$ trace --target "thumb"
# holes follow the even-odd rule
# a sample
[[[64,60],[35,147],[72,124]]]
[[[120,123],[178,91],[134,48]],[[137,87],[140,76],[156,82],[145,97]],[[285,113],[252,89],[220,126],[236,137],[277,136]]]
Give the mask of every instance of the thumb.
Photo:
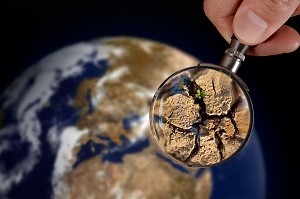
[[[300,2],[299,0],[244,0],[241,4],[236,13],[234,17],[233,24],[233,30],[236,37],[243,43],[249,45],[255,45],[263,42],[279,29],[292,15],[298,6]]]

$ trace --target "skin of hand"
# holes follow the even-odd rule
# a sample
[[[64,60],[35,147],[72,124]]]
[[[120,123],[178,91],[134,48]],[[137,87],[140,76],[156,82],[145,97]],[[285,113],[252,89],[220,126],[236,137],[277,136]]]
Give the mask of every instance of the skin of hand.
[[[262,56],[273,55],[292,52],[298,49],[300,45],[300,34],[294,29],[284,24],[290,18],[300,14],[300,0],[204,0],[203,8],[206,15],[227,42],[230,42],[232,35],[235,35],[240,42],[250,46],[251,47],[247,54],[251,55]]]

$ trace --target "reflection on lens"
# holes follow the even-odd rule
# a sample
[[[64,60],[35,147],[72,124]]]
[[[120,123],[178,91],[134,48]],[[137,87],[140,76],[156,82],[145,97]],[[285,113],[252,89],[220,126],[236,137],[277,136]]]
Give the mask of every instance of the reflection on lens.
[[[226,71],[215,68],[210,66],[208,67],[192,67],[181,71],[170,76],[158,89],[152,101],[150,113],[150,123],[154,141],[164,153],[178,161],[180,163],[190,167],[207,167],[215,165],[228,159],[237,153],[247,141],[252,127],[253,118],[251,101],[241,82]]]

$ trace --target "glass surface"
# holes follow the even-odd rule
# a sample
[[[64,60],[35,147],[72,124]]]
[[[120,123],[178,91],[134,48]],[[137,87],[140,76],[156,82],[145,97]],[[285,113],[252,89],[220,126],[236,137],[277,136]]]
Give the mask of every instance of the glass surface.
[[[175,73],[165,80],[158,89],[155,94],[152,101],[150,111],[150,121],[152,142],[165,154],[183,165],[190,167],[211,167],[227,160],[236,154],[245,144],[249,137],[253,124],[253,111],[252,104],[245,85],[234,73],[223,67],[216,65],[202,63],[197,66],[184,69]]]

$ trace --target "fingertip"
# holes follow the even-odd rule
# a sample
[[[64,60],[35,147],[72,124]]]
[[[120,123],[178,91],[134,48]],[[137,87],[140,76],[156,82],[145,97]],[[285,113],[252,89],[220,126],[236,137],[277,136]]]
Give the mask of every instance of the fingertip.
[[[299,1],[286,1],[278,0],[274,1],[270,0],[260,0],[256,1],[250,0],[244,0],[241,4],[236,13],[233,20],[233,32],[241,42],[249,46],[258,45],[264,42],[274,34],[289,18],[293,13],[297,15],[297,9],[299,5]]]
[[[296,39],[294,43],[293,43],[291,47],[292,51],[293,51],[297,50],[300,46],[300,36],[298,33],[298,40]]]
[[[264,42],[258,45],[250,47],[250,48],[247,54],[249,55],[262,56],[276,55],[286,53],[290,53],[295,51],[299,48],[300,44],[300,36],[298,32],[294,29],[288,26],[284,25],[276,32]]]
[[[264,40],[266,31],[268,30],[269,26],[269,24],[257,15],[257,14],[250,10],[244,9],[240,9],[236,14],[233,20],[233,29],[234,33],[239,40],[243,43],[247,45],[255,45],[260,43]]]

